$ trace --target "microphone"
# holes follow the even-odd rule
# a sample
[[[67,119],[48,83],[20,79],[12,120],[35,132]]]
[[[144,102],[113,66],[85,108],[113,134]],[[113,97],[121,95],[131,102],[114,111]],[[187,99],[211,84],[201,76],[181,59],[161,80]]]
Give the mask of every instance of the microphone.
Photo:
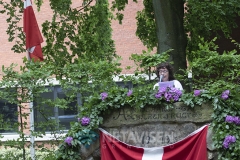
[[[160,75],[160,82],[162,82],[163,75]]]

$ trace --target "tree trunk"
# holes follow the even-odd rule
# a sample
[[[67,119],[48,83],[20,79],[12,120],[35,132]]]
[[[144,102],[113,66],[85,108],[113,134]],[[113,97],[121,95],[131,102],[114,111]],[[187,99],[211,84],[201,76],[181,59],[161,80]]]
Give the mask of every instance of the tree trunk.
[[[184,4],[183,0],[153,0],[153,5],[155,17],[156,24],[157,26],[158,48],[158,54],[160,54],[170,49],[174,49],[170,54],[170,60],[168,61],[173,61],[174,63],[173,65],[175,73],[179,73],[182,74],[182,72],[178,70],[181,69],[186,69],[186,44],[187,40],[186,39],[186,35],[184,31],[183,24],[184,8]]]

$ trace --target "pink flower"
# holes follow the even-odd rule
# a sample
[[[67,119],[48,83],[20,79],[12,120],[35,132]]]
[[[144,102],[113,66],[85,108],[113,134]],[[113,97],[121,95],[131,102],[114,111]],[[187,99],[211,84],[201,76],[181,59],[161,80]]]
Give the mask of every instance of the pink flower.
[[[201,90],[194,90],[194,96],[199,96],[201,94]]]
[[[105,100],[108,96],[109,95],[105,92],[104,92],[100,94],[102,100]]]
[[[166,101],[176,101],[174,102],[178,101],[182,94],[182,91],[176,88],[172,87],[161,87],[155,95],[155,98],[159,98],[164,97]]]
[[[81,118],[80,122],[81,120],[81,125],[84,126],[85,126],[89,125],[90,121],[90,118],[88,117],[85,117]]]
[[[64,142],[68,144],[70,147],[71,145],[71,141],[72,143],[73,139],[72,137],[67,137]]]
[[[131,96],[133,92],[133,90],[129,90],[127,94],[127,96]]]
[[[229,90],[224,90],[226,91],[222,92],[221,98],[225,100],[228,99],[230,92]]]
[[[225,149],[229,148],[229,145],[236,142],[236,137],[231,135],[227,135],[224,140],[223,145],[223,146]]]
[[[234,122],[234,117],[232,116],[228,116],[230,115],[226,116],[225,121],[230,123]]]

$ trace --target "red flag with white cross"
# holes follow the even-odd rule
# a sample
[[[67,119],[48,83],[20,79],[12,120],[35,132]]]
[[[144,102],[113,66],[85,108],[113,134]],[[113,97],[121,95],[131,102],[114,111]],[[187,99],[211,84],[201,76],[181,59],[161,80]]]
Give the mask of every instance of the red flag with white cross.
[[[35,15],[32,7],[32,3],[31,0],[25,0],[24,3],[24,30],[26,38],[26,49],[28,52],[30,59],[32,59],[34,61],[43,61],[43,56],[42,51],[41,44],[43,41],[43,39],[39,29]]]
[[[207,135],[208,125],[204,125],[204,126],[196,130],[183,139],[175,143],[166,146],[162,146],[149,148],[134,146],[123,142],[118,139],[106,131],[100,128],[100,142],[101,156],[101,160],[207,160]],[[134,135],[133,138],[134,139]]]

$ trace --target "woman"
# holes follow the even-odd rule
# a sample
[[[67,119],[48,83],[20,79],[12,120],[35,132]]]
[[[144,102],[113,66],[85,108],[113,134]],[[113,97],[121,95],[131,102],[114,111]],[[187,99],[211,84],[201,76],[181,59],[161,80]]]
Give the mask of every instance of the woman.
[[[172,81],[173,83],[173,87],[177,88],[181,90],[183,90],[183,88],[181,84],[178,80],[175,80],[173,73],[173,67],[169,64],[171,63],[166,62],[164,63],[162,63],[157,66],[156,74],[160,81],[154,85],[154,89],[160,85],[162,84],[160,82],[164,82]]]

